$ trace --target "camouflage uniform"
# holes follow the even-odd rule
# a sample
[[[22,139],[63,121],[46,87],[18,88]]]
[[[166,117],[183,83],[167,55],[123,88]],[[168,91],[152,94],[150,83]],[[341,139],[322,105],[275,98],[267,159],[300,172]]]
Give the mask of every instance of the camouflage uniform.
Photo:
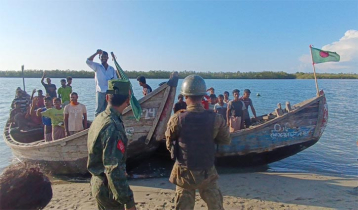
[[[215,166],[213,166],[206,170],[200,170],[196,171],[188,169],[189,168],[176,162],[172,170],[169,181],[174,184],[176,184],[176,194],[175,198],[176,202],[176,209],[194,209],[195,201],[195,190],[198,189],[201,197],[207,204],[209,209],[223,209],[223,198],[217,182],[218,176]],[[202,132],[213,132],[214,142],[217,144],[230,144],[231,140],[229,131],[224,119],[220,114],[216,114],[214,124],[214,128],[208,128]],[[173,141],[178,141],[180,132],[179,119],[179,113],[176,113],[170,118],[165,135],[166,137],[166,146],[170,152],[173,148]],[[192,105],[187,107],[187,112],[203,112],[204,108],[200,105]]]
[[[120,113],[110,106],[108,106],[105,111],[99,114],[93,122],[89,130],[88,137],[88,151],[89,151],[87,167],[92,176],[91,181],[92,194],[96,199],[99,210],[118,209],[130,208],[135,206],[132,190],[130,188],[126,176],[126,155],[128,139],[127,139]]]

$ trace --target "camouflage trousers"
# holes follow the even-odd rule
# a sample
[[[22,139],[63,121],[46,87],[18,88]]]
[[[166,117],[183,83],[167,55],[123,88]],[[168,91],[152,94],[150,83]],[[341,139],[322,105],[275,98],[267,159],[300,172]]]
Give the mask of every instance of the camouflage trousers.
[[[101,178],[94,176],[92,176],[91,182],[92,194],[95,198],[97,202],[98,208],[100,210],[125,210],[124,206],[113,199],[113,195],[108,187],[109,186],[106,186]]]
[[[207,185],[203,188],[198,189],[201,197],[206,203],[208,207],[209,210],[223,210],[223,197],[219,188],[216,181],[214,181]],[[176,187],[176,191],[175,200],[176,204],[175,209],[178,210],[190,210],[194,209],[195,203],[195,196],[196,190],[194,189],[187,189],[177,186]]]

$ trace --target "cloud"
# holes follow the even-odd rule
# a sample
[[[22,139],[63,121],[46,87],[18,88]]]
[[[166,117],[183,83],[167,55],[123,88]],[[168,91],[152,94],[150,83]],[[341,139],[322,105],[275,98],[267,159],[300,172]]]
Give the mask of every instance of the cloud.
[[[340,40],[326,45],[321,48],[327,51],[337,52],[340,56],[340,62],[331,62],[319,64],[319,69],[322,71],[332,72],[333,73],[338,71],[336,70],[341,70],[338,72],[347,72],[358,73],[357,65],[358,63],[358,30],[348,30]],[[310,53],[300,56],[299,60],[301,63],[299,67],[298,66],[299,71],[306,70],[308,66],[310,66],[312,62]]]

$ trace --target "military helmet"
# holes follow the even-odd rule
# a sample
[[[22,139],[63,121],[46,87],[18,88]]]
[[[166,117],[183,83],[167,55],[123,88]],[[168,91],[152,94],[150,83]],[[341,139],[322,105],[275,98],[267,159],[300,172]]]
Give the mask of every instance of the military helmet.
[[[206,95],[206,85],[204,80],[201,76],[197,75],[188,75],[184,80],[181,87],[181,94],[185,96],[199,96]]]

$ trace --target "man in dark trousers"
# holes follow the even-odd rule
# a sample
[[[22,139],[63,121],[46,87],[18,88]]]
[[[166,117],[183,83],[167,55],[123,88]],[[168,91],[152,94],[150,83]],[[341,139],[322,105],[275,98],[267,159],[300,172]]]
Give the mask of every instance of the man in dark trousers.
[[[239,100],[243,101],[246,107],[245,111],[245,115],[244,121],[246,129],[247,128],[249,128],[251,124],[251,121],[248,109],[250,105],[251,109],[251,110],[256,120],[256,112],[251,99],[250,98],[251,91],[249,89],[245,89],[243,95]]]
[[[175,208],[184,210],[194,209],[195,203],[195,192],[198,188],[201,197],[207,204],[209,209],[223,209],[223,198],[217,182],[218,178],[218,174],[214,165],[215,155],[215,144],[230,144],[231,140],[228,128],[222,115],[220,115],[211,110],[205,110],[201,104],[201,100],[206,93],[206,85],[204,79],[197,75],[190,75],[184,79],[181,89],[181,94],[185,96],[187,105],[187,109],[176,113],[170,118],[165,135],[167,149],[171,152],[172,157],[175,161],[169,180],[172,183],[176,185]]]
[[[125,208],[128,210],[132,210],[136,209],[132,191],[129,186],[126,176],[126,166],[127,146],[128,140],[125,131],[122,118],[122,112],[129,104],[130,97],[129,93],[130,85],[129,81],[117,80],[110,80],[108,83],[108,88],[106,96],[106,100],[108,104],[106,110],[97,115],[90,128],[88,134],[88,160],[87,167],[92,176],[91,180],[92,194],[96,199],[99,210],[109,210],[116,209],[121,210]]]
[[[48,76],[46,79],[47,84],[44,83],[44,80],[46,76],[46,71],[44,71],[43,74],[41,81],[42,84],[45,88],[46,92],[46,96],[50,96],[52,99],[57,97],[56,88],[57,90],[56,85],[51,83],[51,80]]]

